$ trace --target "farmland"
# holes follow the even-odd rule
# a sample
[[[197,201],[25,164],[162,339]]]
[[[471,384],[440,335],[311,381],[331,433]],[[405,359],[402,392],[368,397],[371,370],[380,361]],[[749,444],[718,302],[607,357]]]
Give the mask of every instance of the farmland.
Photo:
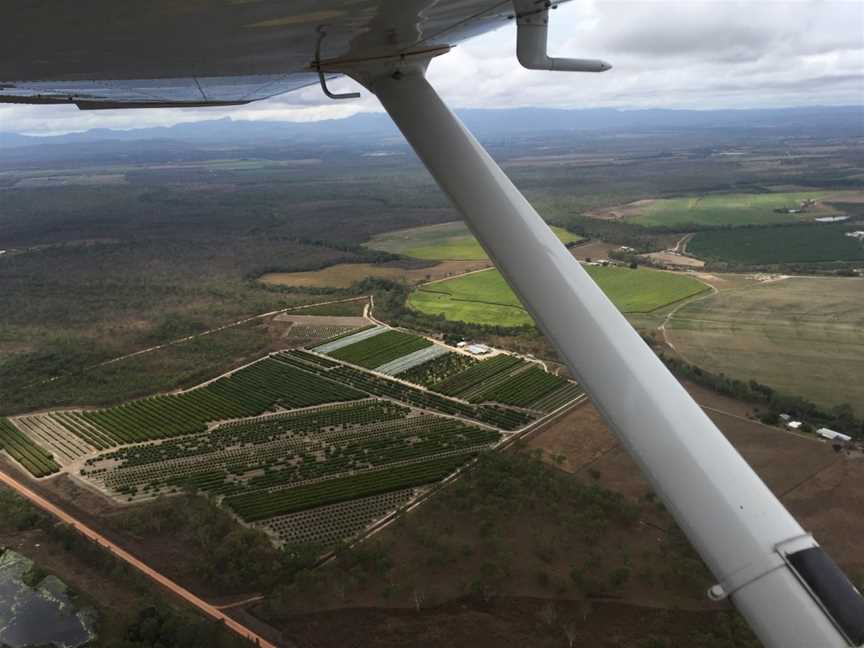
[[[579,396],[582,392],[576,385],[543,371],[537,365],[506,354],[502,354],[476,364],[462,372],[432,385],[432,389],[438,392],[461,398],[473,403],[479,403],[488,401],[543,411],[551,411]]]
[[[805,200],[821,200],[826,193],[812,192],[799,192],[716,194],[692,197],[671,198],[641,201],[631,208],[625,205],[622,209],[625,220],[647,227],[687,228],[693,226],[719,226],[768,225],[794,223],[817,216],[838,213],[828,206],[814,207],[800,213],[784,213],[789,209],[798,209]]]
[[[376,368],[400,357],[432,345],[432,343],[423,338],[398,331],[392,330],[357,342],[330,353],[331,356],[340,360],[369,368]]]
[[[675,313],[666,327],[669,340],[687,360],[708,370],[744,380],[754,379],[789,394],[798,394],[826,407],[848,402],[859,415],[864,414],[861,369],[864,358],[864,306],[861,301],[862,280],[853,278],[811,278],[797,277],[733,289],[687,304]]]
[[[319,378],[271,359],[264,359],[199,388],[178,394],[156,396],[101,410],[60,413],[52,415],[53,423],[98,449],[126,444],[203,432],[211,421],[258,415],[277,406],[295,408],[330,402],[363,399],[363,393],[323,378]],[[21,417],[25,424],[30,418]]]
[[[797,263],[813,263],[839,261],[864,261],[864,246],[860,241],[844,235],[851,230],[846,225],[828,224],[804,225],[763,228],[740,228],[714,231],[698,232],[688,244],[688,253],[707,260],[749,265],[759,265]]]
[[[43,477],[59,471],[59,467],[51,455],[32,441],[13,426],[5,419],[0,418],[0,450],[4,450],[14,459],[36,477]]]
[[[436,260],[467,260],[471,261],[488,260],[487,256],[465,225],[460,221],[413,228],[390,232],[376,236],[366,245],[371,248],[421,259]],[[559,227],[552,227],[553,231],[564,244],[580,241],[581,237]]]
[[[132,498],[189,488],[226,498],[226,503],[246,520],[251,522],[355,499],[416,487],[441,478],[499,439],[499,433],[441,417],[414,414],[406,407],[372,399],[354,404],[330,406],[245,420],[220,426],[209,433],[117,449],[88,459],[80,474],[117,494]]]
[[[377,325],[341,334],[309,351],[297,349],[277,352],[185,392],[153,396],[105,409],[44,412],[0,420],[0,444],[14,459],[38,478],[63,470],[128,503],[184,492],[199,492],[215,498],[248,524],[264,529],[275,543],[302,541],[327,545],[353,536],[492,447],[509,434],[582,395],[578,386],[541,370],[538,365],[503,353],[482,363],[419,336]],[[449,385],[447,395],[415,385]],[[401,376],[398,381],[384,376],[387,372]],[[381,371],[374,374],[359,366]]]
[[[449,352],[448,353],[411,368],[398,375],[400,379],[427,387],[445,380],[453,375],[461,372],[468,368],[476,362],[473,358],[464,354]]]
[[[519,326],[533,323],[498,271],[490,270],[424,286],[411,293],[408,303],[412,308],[430,314],[442,314],[449,319],[490,325]],[[646,313],[707,290],[703,283],[687,276],[641,268],[634,270],[630,268],[589,266],[585,268],[600,287],[623,313]]]

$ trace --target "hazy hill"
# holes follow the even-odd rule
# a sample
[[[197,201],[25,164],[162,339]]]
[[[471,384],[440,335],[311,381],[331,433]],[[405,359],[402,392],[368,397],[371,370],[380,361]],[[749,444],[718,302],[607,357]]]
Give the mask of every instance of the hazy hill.
[[[864,106],[746,110],[642,110],[598,109],[566,110],[537,108],[465,110],[457,112],[469,128],[480,136],[568,131],[676,131],[709,129],[770,130],[778,132],[822,132],[838,134],[846,132],[861,134],[864,129]],[[303,122],[237,121],[229,117],[164,127],[152,127],[128,130],[92,129],[85,132],[53,136],[30,136],[0,131],[0,148],[6,149],[27,146],[156,140],[195,143],[271,143],[283,140],[306,142],[330,138],[394,136],[398,133],[390,120],[384,113],[361,113],[345,119]]]

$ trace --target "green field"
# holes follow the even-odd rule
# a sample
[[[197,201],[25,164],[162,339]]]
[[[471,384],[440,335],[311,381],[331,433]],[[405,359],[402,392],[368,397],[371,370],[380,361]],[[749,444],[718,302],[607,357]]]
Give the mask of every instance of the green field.
[[[744,194],[723,194],[694,197],[659,199],[651,202],[631,215],[625,216],[626,220],[648,227],[684,227],[690,225],[708,226],[768,224],[794,223],[829,211],[822,208],[797,214],[779,213],[774,210],[781,209],[799,208],[802,200],[809,199],[818,200],[825,196],[824,192],[782,192],[780,193]]]
[[[483,260],[488,258],[476,240],[470,233],[464,223],[458,221],[443,224],[405,229],[376,236],[368,243],[368,247],[375,249],[422,259],[437,260]],[[581,237],[559,227],[552,227],[553,230],[562,242],[567,243],[579,241]]]
[[[534,323],[497,270],[489,270],[449,280],[427,285],[412,292],[408,301],[412,308],[430,314],[441,314],[451,320],[502,326],[518,326]],[[623,313],[644,313],[702,292],[706,289],[704,284],[688,276],[643,268],[635,269],[616,267],[589,266],[585,269]]]
[[[754,379],[785,393],[802,396],[822,405],[850,404],[860,417],[864,412],[864,383],[862,376],[864,357],[864,280],[852,278],[791,278],[786,280],[761,284],[749,289],[730,290],[683,306],[673,317],[667,326],[667,336],[688,361],[709,370],[744,380]]]
[[[785,226],[787,227],[741,228],[696,233],[688,244],[687,253],[704,259],[746,264],[809,263],[840,261],[864,261],[864,244],[844,234],[850,230],[848,226],[827,224]]]

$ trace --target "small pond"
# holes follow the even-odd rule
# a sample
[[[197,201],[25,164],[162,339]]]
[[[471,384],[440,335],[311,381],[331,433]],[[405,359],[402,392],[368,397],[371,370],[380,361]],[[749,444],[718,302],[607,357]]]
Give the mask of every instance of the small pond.
[[[97,612],[91,608],[78,609],[71,599],[67,586],[55,576],[39,574],[34,568],[33,561],[11,550],[0,551],[0,632],[0,644],[16,648],[34,645],[61,648],[78,648],[95,638],[94,629]]]

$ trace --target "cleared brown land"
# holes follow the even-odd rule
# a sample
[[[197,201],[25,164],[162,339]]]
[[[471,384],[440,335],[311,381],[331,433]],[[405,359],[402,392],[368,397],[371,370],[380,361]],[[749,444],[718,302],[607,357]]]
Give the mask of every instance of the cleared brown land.
[[[788,492],[783,499],[794,515],[805,522],[804,527],[822,543],[837,562],[846,568],[859,584],[864,583],[864,552],[861,541],[864,536],[864,457],[859,456],[851,458],[840,458],[807,481]]]
[[[743,418],[739,414],[750,410],[748,405],[687,385],[695,397],[702,405],[733,410],[735,414],[724,413],[711,409],[705,411],[771,489],[790,509],[805,529],[813,533],[843,568],[855,577],[864,577],[864,548],[860,541],[864,533],[864,456],[837,454],[829,444],[812,437],[805,437]],[[635,463],[621,447],[591,404],[585,404],[534,437],[529,443],[530,447],[541,449],[547,461],[569,471],[590,475],[605,487],[637,500],[652,492]]]
[[[609,251],[617,250],[620,246],[600,241],[592,241],[588,243],[574,246],[570,248],[572,254],[575,258],[580,260],[593,259],[601,259],[608,258]]]
[[[369,324],[369,321],[362,317],[342,316],[324,316],[302,315],[291,313],[281,313],[274,318],[274,321],[285,323],[289,322],[300,325],[309,326],[336,326],[357,327]]]
[[[487,261],[446,261],[433,266],[422,268],[407,268],[390,265],[356,264],[337,264],[318,271],[286,273],[266,273],[258,279],[266,284],[302,287],[323,287],[346,288],[366,277],[374,277],[407,282],[412,284],[444,278],[484,268],[491,264]]]
[[[630,216],[636,216],[642,213],[643,209],[653,204],[657,200],[652,198],[639,200],[625,205],[621,205],[607,208],[594,210],[586,214],[590,217],[605,220],[618,220],[626,218]]]
[[[649,259],[658,263],[694,268],[702,268],[706,264],[702,260],[666,251],[661,252],[654,252],[643,255]]]

